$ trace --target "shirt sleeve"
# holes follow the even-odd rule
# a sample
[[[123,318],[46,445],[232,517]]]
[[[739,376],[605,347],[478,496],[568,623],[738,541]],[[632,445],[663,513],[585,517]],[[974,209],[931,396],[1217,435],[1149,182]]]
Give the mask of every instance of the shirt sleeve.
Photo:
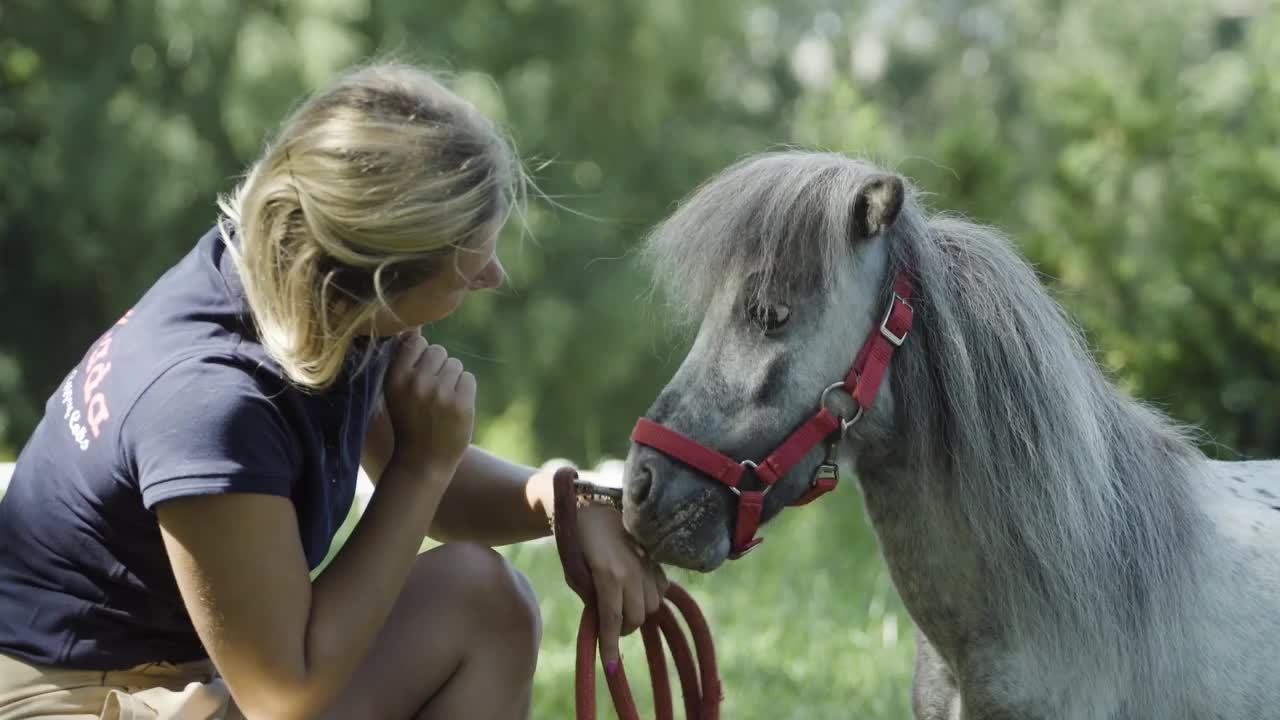
[[[183,361],[168,370],[140,395],[121,427],[122,450],[140,488],[144,506],[150,510],[160,502],[177,497],[241,492],[262,493],[289,497],[301,465],[298,441],[267,391],[253,378],[252,371],[237,366],[234,360],[201,358]]]

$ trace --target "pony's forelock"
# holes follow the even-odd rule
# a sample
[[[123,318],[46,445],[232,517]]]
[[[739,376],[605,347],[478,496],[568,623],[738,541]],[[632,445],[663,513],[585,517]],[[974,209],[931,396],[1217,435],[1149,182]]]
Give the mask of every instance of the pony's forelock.
[[[872,165],[837,154],[787,151],[760,154],[740,161],[703,183],[680,204],[676,211],[649,234],[642,250],[653,270],[654,288],[665,298],[679,320],[694,321],[701,318],[717,293],[741,287],[744,300],[768,301],[791,292],[827,287],[835,270],[848,262],[852,254],[850,230],[854,196],[860,182],[874,170]]]

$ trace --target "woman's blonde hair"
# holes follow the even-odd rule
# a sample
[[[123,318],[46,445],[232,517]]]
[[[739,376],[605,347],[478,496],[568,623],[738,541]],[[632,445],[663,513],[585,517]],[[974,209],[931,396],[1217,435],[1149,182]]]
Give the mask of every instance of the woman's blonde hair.
[[[232,194],[219,198],[218,205],[234,230],[236,242],[223,233],[238,270],[261,344],[294,383],[311,388],[326,388],[340,374],[354,337],[371,333],[375,316],[399,292],[425,280],[455,259],[455,250],[483,240],[478,234],[502,222],[523,199],[525,174],[508,140],[493,123],[422,68],[385,62],[354,68],[301,104],[288,118]]]

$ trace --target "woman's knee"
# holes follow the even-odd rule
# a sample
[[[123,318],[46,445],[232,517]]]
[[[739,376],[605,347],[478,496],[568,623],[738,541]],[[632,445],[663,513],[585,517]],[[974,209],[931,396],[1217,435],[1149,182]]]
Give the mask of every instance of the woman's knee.
[[[530,581],[504,557],[493,549],[479,544],[462,542],[446,544],[424,555],[420,560],[415,572],[433,593],[445,592],[455,604],[455,611],[477,631],[498,633],[510,641],[519,636],[527,638],[535,652],[541,638],[542,629],[540,608]],[[429,562],[425,562],[427,555],[439,554]]]
[[[485,676],[486,692],[491,692],[495,677],[517,692],[526,692],[518,681],[530,681],[536,666],[542,626],[538,604],[528,580],[495,551],[482,545],[464,543],[443,545],[418,556],[393,611],[371,653],[327,718],[407,716],[406,707],[418,708],[452,686],[454,693],[469,692],[469,681],[457,670],[464,667]],[[417,662],[405,663],[405,658],[420,658]]]

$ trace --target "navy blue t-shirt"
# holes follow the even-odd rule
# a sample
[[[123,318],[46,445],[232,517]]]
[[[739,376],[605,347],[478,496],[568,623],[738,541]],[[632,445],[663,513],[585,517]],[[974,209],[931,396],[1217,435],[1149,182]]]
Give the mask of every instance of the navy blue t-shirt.
[[[0,652],[34,663],[88,669],[117,669],[154,661],[182,662],[207,657],[182,602],[163,544],[154,510],[157,503],[176,497],[237,492],[267,493],[292,499],[308,564],[313,570],[323,559],[352,502],[368,415],[378,396],[390,344],[379,340],[374,362],[361,364],[369,341],[356,343],[338,381],[321,393],[292,386],[256,340],[236,270],[216,228],[209,231],[186,257],[162,276],[130,311],[91,345],[84,358],[53,391],[42,420],[18,458],[8,491],[0,502]]]

